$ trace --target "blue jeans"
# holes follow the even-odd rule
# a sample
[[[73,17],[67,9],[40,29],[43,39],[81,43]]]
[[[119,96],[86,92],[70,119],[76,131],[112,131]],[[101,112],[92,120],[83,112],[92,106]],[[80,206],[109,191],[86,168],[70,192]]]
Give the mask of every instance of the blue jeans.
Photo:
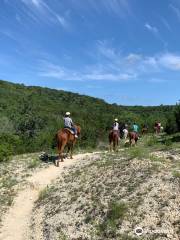
[[[77,135],[77,131],[75,127],[71,127],[71,128],[67,126],[64,127],[67,128],[73,131],[75,135]]]

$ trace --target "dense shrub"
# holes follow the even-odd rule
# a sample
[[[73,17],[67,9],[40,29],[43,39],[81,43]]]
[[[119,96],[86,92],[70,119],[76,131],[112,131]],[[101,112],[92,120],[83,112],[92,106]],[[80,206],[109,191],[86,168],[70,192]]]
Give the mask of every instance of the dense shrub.
[[[11,155],[12,155],[13,151],[12,150],[12,146],[6,143],[2,144],[0,144],[0,162],[8,161],[9,160]]]
[[[180,104],[176,106],[175,111],[175,116],[177,128],[177,129],[180,133]]]
[[[163,126],[166,125],[168,116],[171,116],[173,112],[173,106],[144,107],[140,106],[119,106],[116,104],[109,104],[102,100],[95,98],[77,94],[45,88],[37,87],[27,87],[23,85],[9,83],[4,81],[0,81],[0,144],[7,143],[12,147],[13,153],[18,153],[40,151],[51,149],[52,145],[57,145],[53,141],[55,135],[58,130],[63,127],[63,116],[66,111],[70,111],[73,119],[75,123],[80,125],[82,129],[80,137],[75,147],[86,148],[94,148],[101,142],[107,141],[108,132],[112,125],[114,117],[117,117],[123,123],[128,123],[130,127],[134,121],[138,123],[140,127],[144,124],[147,124],[149,128],[149,132],[153,131],[154,121],[161,121]],[[178,110],[175,115],[179,116]],[[178,120],[175,120],[178,125]]]

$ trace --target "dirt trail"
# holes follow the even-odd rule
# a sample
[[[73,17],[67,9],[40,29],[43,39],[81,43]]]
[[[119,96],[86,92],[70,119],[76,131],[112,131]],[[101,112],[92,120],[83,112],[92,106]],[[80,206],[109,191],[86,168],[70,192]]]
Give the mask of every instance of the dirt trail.
[[[31,213],[35,202],[38,198],[40,190],[41,191],[49,184],[58,177],[60,177],[64,167],[66,167],[75,164],[83,158],[90,154],[78,154],[72,160],[68,158],[65,162],[61,163],[59,168],[53,165],[45,169],[40,170],[27,179],[27,185],[25,189],[19,192],[16,198],[15,198],[13,206],[9,209],[8,213],[4,216],[2,226],[0,230],[0,240],[30,240],[30,231],[29,224],[30,226]]]

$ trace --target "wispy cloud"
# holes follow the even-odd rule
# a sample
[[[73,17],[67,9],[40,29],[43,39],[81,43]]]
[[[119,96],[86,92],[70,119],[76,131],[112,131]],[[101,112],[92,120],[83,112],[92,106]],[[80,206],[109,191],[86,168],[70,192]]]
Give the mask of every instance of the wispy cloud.
[[[139,54],[135,53],[123,54],[121,50],[116,49],[111,46],[108,46],[108,41],[97,41],[96,47],[94,51],[93,57],[94,63],[93,65],[82,63],[82,66],[80,70],[73,68],[68,68],[61,64],[56,63],[58,62],[41,61],[39,72],[39,76],[43,77],[47,77],[54,78],[61,80],[88,81],[137,81],[150,75],[155,76],[155,74],[160,73],[171,71],[180,71],[180,55],[172,53],[167,52],[153,55],[147,55]],[[152,77],[153,81],[157,81],[157,77]],[[69,60],[73,62],[73,59]]]
[[[168,44],[162,37],[160,33],[158,28],[155,26],[150,25],[152,24],[146,23],[145,23],[144,27],[155,36],[158,40],[162,42],[164,49],[167,49]]]
[[[14,32],[12,32],[9,30],[0,30],[0,34],[1,34],[10,39],[17,42],[17,39],[13,33]]]
[[[104,1],[105,0],[101,1],[106,9],[106,10],[116,14],[117,15],[121,17],[125,17],[130,15],[132,14],[132,10],[128,0],[116,0]]]
[[[171,27],[167,20],[165,18],[161,17],[161,20],[165,27],[170,31],[171,31]]]
[[[128,17],[133,16],[132,6],[130,5],[131,1],[127,0],[89,0],[83,1],[69,0],[71,1],[71,5],[75,8],[84,11],[82,12],[92,10],[90,11],[97,14],[106,13],[107,13],[111,15],[113,14],[114,16],[119,17],[122,19],[126,19]]]
[[[146,29],[153,33],[154,34],[160,33],[159,32],[159,31],[156,27],[149,24],[150,23],[145,23],[145,25],[144,25]]]
[[[78,71],[70,69],[68,69],[59,65],[45,61],[42,61],[39,73],[39,76],[44,77],[48,77],[57,79],[62,80],[81,81],[97,80],[102,81],[126,81],[134,79],[136,77],[134,74],[122,73],[121,72],[117,73],[103,69],[99,69],[98,67],[91,67],[91,71],[88,71],[88,67],[83,71]]]
[[[69,29],[69,23],[68,22],[64,17],[57,14],[56,17],[59,22],[64,29]]]
[[[39,0],[21,0],[22,3],[26,6],[27,10],[27,15],[35,21],[41,23],[39,22],[44,22],[48,24],[52,24],[56,23],[60,25],[66,30],[69,30],[70,24],[67,19],[67,14],[62,13],[58,12],[51,7],[49,3],[48,5],[45,1]]]
[[[176,8],[173,4],[170,4],[169,6],[171,9],[176,15],[179,21],[180,21],[180,10],[177,6]]]

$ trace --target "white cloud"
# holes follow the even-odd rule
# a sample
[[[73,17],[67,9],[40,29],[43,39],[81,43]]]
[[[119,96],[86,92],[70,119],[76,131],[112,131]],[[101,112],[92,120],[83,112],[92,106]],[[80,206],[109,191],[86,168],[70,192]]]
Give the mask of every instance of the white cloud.
[[[40,23],[41,22],[43,22],[47,24],[52,24],[56,23],[60,25],[65,29],[69,29],[70,24],[66,18],[66,13],[60,14],[62,13],[57,12],[49,5],[44,1],[42,0],[21,0],[22,3],[26,6],[27,10],[27,15],[33,20]]]
[[[140,61],[142,60],[142,56],[138,54],[130,53],[126,58],[126,59],[129,65],[130,64],[135,64]]]
[[[161,20],[165,27],[170,31],[171,31],[171,27],[167,20],[165,18],[161,17]]]
[[[69,24],[65,18],[57,14],[57,16],[56,14],[57,19],[61,25],[64,29],[68,29],[69,28]]]
[[[114,48],[108,46],[109,44],[108,42],[104,40],[105,41],[97,41],[97,49],[98,53],[109,59],[117,59],[117,53],[115,53],[115,49],[112,49]]]
[[[84,13],[84,12],[89,11],[91,11],[91,13],[101,14],[103,12],[107,13],[105,14],[116,15],[114,16],[119,17],[122,19],[126,19],[134,15],[133,14],[133,13],[131,5],[129,0],[85,0],[81,1],[73,0],[68,0],[71,1],[71,2],[72,7],[77,9]]]
[[[41,3],[41,0],[31,0],[32,4],[33,4],[37,7],[40,7]]]
[[[157,34],[159,32],[157,28],[156,27],[151,25],[148,23],[146,23],[145,26],[145,28],[149,30],[151,32],[155,34]]]
[[[171,4],[169,6],[176,15],[179,21],[180,21],[180,9]]]
[[[130,5],[128,0],[114,0],[106,1],[102,0],[101,3],[103,4],[107,11],[112,12],[119,16],[124,18],[124,17],[128,16],[132,13]]]
[[[41,0],[21,0],[24,4],[30,7],[35,7],[40,9],[41,7],[42,9],[43,3]]]
[[[64,80],[85,81],[93,80],[108,81],[126,81],[131,80],[136,78],[135,74],[126,73],[122,71],[117,69],[117,71],[116,72],[109,69],[103,69],[96,66],[91,67],[87,67],[83,68],[86,70],[82,71],[79,71],[65,68],[65,67],[45,61],[41,61],[41,65],[39,73],[39,76],[55,78],[60,80]]]
[[[50,77],[63,80],[86,81],[94,80],[98,81],[137,81],[142,78],[146,79],[146,77],[152,76],[156,74],[163,73],[170,71],[180,71],[180,55],[173,53],[168,53],[168,52],[151,55],[145,55],[137,53],[133,53],[125,54],[120,50],[116,48],[112,47],[111,43],[107,41],[97,41],[95,49],[91,52],[93,59],[94,64],[90,64],[82,63],[81,69],[71,68],[64,67],[65,65],[57,63],[57,60],[50,62],[46,61],[42,61],[40,70],[38,75],[45,77]],[[69,63],[73,63],[74,59],[70,58],[68,61]],[[153,79],[157,79],[155,76]]]
[[[167,68],[168,69],[178,71],[180,70],[180,55],[172,54],[173,53],[169,53],[161,55],[159,59],[158,60],[159,64]]]

